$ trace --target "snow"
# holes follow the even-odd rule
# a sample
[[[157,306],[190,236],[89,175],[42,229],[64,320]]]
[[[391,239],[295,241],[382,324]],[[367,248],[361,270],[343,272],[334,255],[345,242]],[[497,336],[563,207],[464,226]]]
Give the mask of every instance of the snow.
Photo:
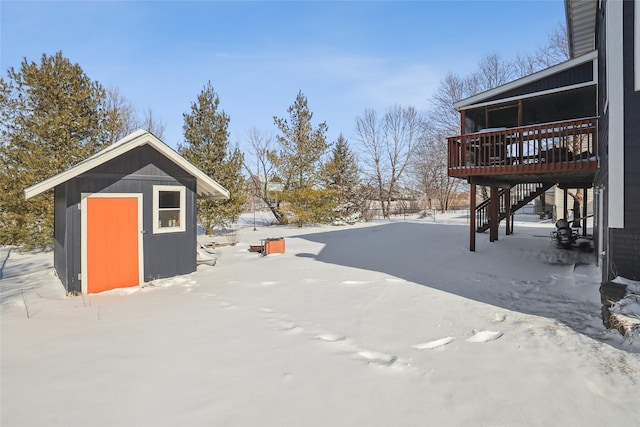
[[[477,235],[477,253],[468,252],[468,221],[463,213],[424,219],[405,218],[350,226],[297,228],[266,226],[270,219],[260,216],[253,232],[253,215],[238,227],[238,244],[215,247],[216,266],[202,265],[190,275],[155,281],[142,287],[69,298],[52,270],[52,253],[10,254],[1,283],[1,425],[79,425],[88,426],[185,425],[266,426],[553,425],[582,426],[636,426],[639,415],[640,347],[637,339],[604,329],[600,316],[599,273],[592,254],[555,248],[548,236],[554,225],[523,216],[516,217],[515,234],[490,244],[487,235]],[[286,237],[286,253],[266,256],[248,252],[248,246],[268,237]]]

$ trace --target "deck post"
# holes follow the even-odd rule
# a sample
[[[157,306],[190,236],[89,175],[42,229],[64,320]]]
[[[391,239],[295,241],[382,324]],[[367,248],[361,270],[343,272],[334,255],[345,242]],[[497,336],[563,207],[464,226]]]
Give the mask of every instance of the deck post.
[[[470,185],[470,251],[475,252],[476,227],[476,184],[474,183],[472,178],[469,179]]]
[[[499,212],[499,189],[496,185],[491,185],[490,188],[489,220],[490,226],[490,242],[498,241]]]
[[[568,215],[568,189],[566,186],[563,190],[563,196],[564,194],[563,201],[563,219],[567,219]]]
[[[588,188],[586,187],[584,188],[583,189],[583,198],[582,227],[583,228],[582,233],[583,237],[587,237],[587,204]]]
[[[508,235],[512,234],[511,219],[511,214],[510,199],[511,201],[510,192],[510,188],[507,188],[504,194],[505,202],[504,200],[505,205],[506,223],[506,235]]]

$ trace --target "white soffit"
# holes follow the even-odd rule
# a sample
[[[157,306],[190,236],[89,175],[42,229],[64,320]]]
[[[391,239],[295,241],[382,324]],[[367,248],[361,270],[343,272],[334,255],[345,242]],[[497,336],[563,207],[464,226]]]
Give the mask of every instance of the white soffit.
[[[595,49],[595,37],[596,17],[598,1],[594,0],[565,0],[565,9],[567,25],[567,31],[570,55],[572,58],[580,56]]]

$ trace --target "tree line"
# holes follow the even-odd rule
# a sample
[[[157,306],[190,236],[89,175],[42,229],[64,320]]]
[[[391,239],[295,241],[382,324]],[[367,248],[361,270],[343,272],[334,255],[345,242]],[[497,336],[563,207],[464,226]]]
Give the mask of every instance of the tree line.
[[[446,137],[459,133],[459,113],[452,108],[454,102],[568,59],[565,27],[559,26],[549,37],[548,43],[534,53],[506,61],[496,53],[485,54],[474,72],[466,76],[447,74],[423,110],[410,106],[392,105],[382,112],[367,109],[355,119],[353,141],[348,141],[341,133],[335,141],[327,141],[328,125],[324,122],[315,123],[305,94],[300,90],[283,117],[273,116],[275,134],[255,129],[248,130],[245,141],[250,151],[246,153],[230,143],[228,127],[231,119],[225,112],[211,82],[207,82],[183,117],[183,142],[176,147],[179,153],[230,191],[230,200],[198,200],[198,221],[209,235],[215,228],[232,226],[249,204],[258,200],[272,213],[276,223],[301,225],[308,223],[349,223],[366,218],[374,209],[387,219],[397,204],[422,197],[432,207],[445,211],[462,188],[463,182],[447,176]],[[47,193],[26,202],[22,193],[25,188],[69,168],[137,129],[146,129],[162,140],[164,127],[149,110],[139,113],[117,89],[104,87],[87,76],[81,68],[58,52],[51,56],[43,54],[38,63],[23,60],[19,69],[10,68],[0,80],[0,244],[33,248],[49,245],[53,237],[53,194]]]

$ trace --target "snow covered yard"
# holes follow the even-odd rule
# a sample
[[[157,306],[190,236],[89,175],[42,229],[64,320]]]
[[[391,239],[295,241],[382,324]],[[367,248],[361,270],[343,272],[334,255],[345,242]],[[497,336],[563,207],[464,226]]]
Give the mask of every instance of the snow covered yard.
[[[201,265],[194,274],[155,282],[140,289],[116,291],[68,299],[52,270],[52,254],[10,254],[0,286],[2,299],[1,378],[1,425],[30,425],[136,426],[143,425],[308,426],[505,425],[636,426],[640,415],[640,344],[603,328],[600,316],[599,278],[592,254],[556,249],[549,239],[552,224],[518,220],[513,237],[500,234],[500,242],[489,243],[486,235],[478,235],[477,253],[469,253],[466,218],[450,215],[431,220],[401,220],[343,227],[292,228],[252,226],[238,230],[239,245],[216,248],[217,266]],[[262,238],[286,236],[286,253],[262,257],[247,250]]]

